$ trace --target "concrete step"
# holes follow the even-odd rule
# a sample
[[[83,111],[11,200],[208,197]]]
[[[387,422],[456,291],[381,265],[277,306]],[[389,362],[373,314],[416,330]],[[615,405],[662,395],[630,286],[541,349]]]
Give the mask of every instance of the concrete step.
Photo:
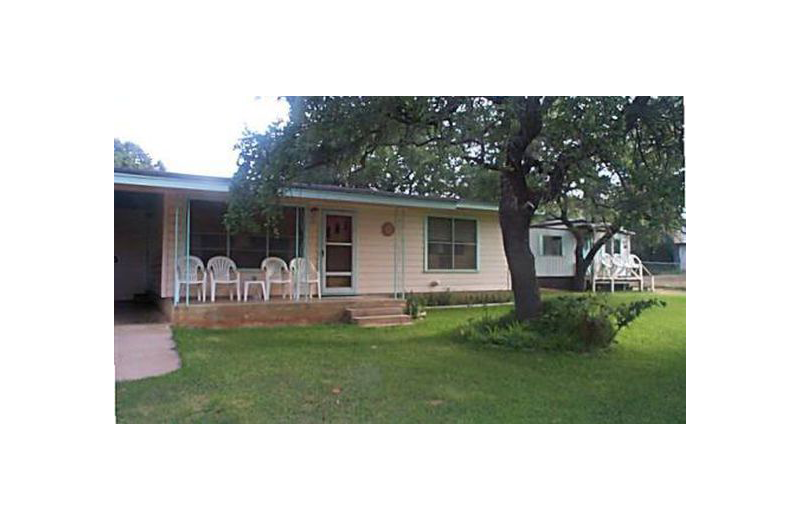
[[[396,303],[392,305],[369,307],[353,307],[347,308],[347,312],[349,313],[351,318],[360,317],[395,315],[404,314],[405,309],[405,305]]]
[[[405,306],[405,301],[391,298],[373,298],[367,299],[366,299],[349,302],[347,308],[363,308],[386,307]]]
[[[365,327],[376,327],[411,324],[411,317],[405,314],[396,314],[394,315],[364,316],[358,317],[353,317],[352,320],[357,325]]]

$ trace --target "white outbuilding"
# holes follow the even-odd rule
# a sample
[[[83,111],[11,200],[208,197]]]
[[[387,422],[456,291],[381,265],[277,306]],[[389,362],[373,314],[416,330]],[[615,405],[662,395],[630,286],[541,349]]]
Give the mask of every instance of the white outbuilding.
[[[576,238],[563,222],[556,220],[547,220],[531,225],[529,232],[530,246],[535,259],[536,272],[541,286],[545,287],[566,289],[571,287],[575,272],[576,260],[575,252]],[[607,284],[612,289],[621,286],[629,286],[644,290],[645,278],[650,274],[638,258],[631,253],[631,237],[634,233],[623,230],[616,233],[596,255],[586,277],[588,287],[594,290],[597,285]],[[606,234],[608,227],[603,224],[594,223],[584,220],[577,220],[573,222],[575,229],[585,237],[583,247],[585,253],[589,251],[594,243]],[[649,285],[652,287],[652,278]]]

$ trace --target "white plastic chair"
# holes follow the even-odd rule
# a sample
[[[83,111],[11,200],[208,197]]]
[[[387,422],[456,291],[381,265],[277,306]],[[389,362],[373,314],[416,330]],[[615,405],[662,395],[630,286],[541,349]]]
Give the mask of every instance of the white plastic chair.
[[[215,302],[216,288],[217,285],[235,285],[237,297],[237,301],[241,301],[240,274],[234,262],[230,258],[222,256],[216,256],[208,260],[207,267],[210,276],[211,292],[211,301]],[[231,301],[233,298],[233,293],[229,290],[229,294]]]
[[[628,272],[629,268],[627,261],[628,260],[619,253],[615,253],[612,257],[612,261],[614,268],[614,278],[624,278],[629,276]]]
[[[270,257],[263,260],[261,264],[261,268],[265,273],[266,288],[265,292],[267,301],[270,297],[271,289],[271,284],[278,284],[283,286],[282,297],[284,298],[288,297],[291,289],[291,284],[292,280],[289,268],[282,258],[274,257]]]
[[[206,270],[201,259],[195,256],[188,256],[188,272],[187,269],[187,257],[177,258],[176,269],[176,275],[178,294],[180,296],[180,289],[181,285],[186,285],[189,293],[192,285],[198,285],[199,289],[197,297],[198,301],[206,301],[206,293],[207,275]]]
[[[597,276],[603,278],[609,278],[612,276],[614,268],[612,256],[602,251],[599,256],[598,267],[598,271]]]
[[[298,257],[291,260],[289,265],[289,269],[291,273],[293,284],[293,296],[295,290],[300,287],[304,287],[306,295],[313,298],[310,288],[316,284],[318,299],[321,299],[321,286],[320,277],[312,262],[302,257]],[[299,290],[297,296],[299,299]]]

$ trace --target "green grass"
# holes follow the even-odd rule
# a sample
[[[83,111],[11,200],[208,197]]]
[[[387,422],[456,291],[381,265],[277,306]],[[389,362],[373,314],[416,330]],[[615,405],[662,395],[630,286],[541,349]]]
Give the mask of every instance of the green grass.
[[[119,423],[204,422],[300,423],[684,423],[686,398],[685,294],[661,295],[668,307],[648,310],[629,328],[622,331],[614,348],[599,354],[535,354],[468,346],[454,339],[452,330],[470,317],[508,312],[509,308],[430,310],[426,319],[407,327],[372,329],[341,325],[223,330],[175,329],[175,338],[184,367],[172,374],[140,381],[116,384],[116,416]],[[612,297],[618,302],[640,297],[636,294],[617,294]]]

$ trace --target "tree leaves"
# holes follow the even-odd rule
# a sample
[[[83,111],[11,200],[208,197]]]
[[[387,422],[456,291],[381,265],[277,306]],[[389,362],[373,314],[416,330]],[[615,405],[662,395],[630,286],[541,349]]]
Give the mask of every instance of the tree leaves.
[[[165,166],[160,160],[154,163],[151,157],[138,145],[132,142],[123,142],[116,138],[114,140],[114,168],[128,168],[147,171],[166,171]]]
[[[569,218],[586,218],[632,229],[666,229],[680,224],[684,207],[683,99],[679,97],[398,97],[321,97],[289,97],[290,119],[284,126],[271,126],[264,134],[246,133],[239,144],[239,170],[234,179],[233,202],[229,217],[231,225],[268,218],[271,207],[279,202],[281,188],[296,181],[370,188],[410,194],[456,196],[492,201],[499,200],[499,173],[510,168],[523,175],[529,202],[560,215],[565,207]],[[515,136],[522,136],[523,153],[509,167],[509,145]],[[541,126],[531,127],[532,140],[519,133],[526,125],[537,124],[537,116]]]

